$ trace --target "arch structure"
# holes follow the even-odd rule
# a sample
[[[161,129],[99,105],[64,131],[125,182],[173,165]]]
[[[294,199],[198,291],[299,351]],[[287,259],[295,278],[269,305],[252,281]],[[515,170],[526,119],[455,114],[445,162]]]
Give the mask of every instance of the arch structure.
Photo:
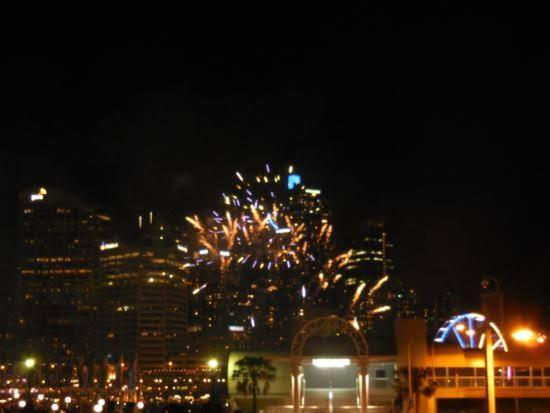
[[[307,322],[301,327],[292,340],[291,349],[292,396],[293,400],[294,413],[300,413],[302,406],[302,398],[301,400],[303,374],[301,368],[304,348],[309,339],[313,337],[324,337],[344,335],[350,338],[354,345],[356,353],[356,359],[360,368],[359,379],[359,389],[360,413],[367,413],[368,399],[368,347],[367,342],[364,336],[359,330],[355,328],[351,322],[334,315],[329,315],[313,319]]]
[[[473,348],[483,348],[486,341],[487,334],[491,335],[493,346],[493,350],[501,349],[508,353],[508,347],[505,339],[497,325],[493,322],[489,321],[484,315],[477,313],[464,313],[466,314],[457,315],[448,320],[440,327],[435,336],[434,341],[438,343],[443,343],[449,341],[452,337],[456,340],[462,349]]]
[[[347,336],[352,340],[355,347],[357,357],[368,357],[368,346],[363,334],[352,325],[352,323],[337,316],[332,315],[323,317],[316,318],[305,323],[296,334],[293,339],[291,347],[291,357],[302,357],[304,347],[308,340],[313,337],[320,337],[337,336],[343,334]]]

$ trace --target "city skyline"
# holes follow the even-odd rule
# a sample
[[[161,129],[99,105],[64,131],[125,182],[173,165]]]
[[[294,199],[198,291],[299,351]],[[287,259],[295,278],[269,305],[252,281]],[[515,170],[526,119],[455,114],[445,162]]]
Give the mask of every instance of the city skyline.
[[[335,195],[341,195],[338,181],[335,188],[334,176],[324,182],[321,178],[326,178],[327,172],[317,177],[300,165],[297,165],[313,186],[322,187],[324,196],[330,204],[335,216],[335,235],[338,246],[343,249],[360,238],[367,228],[366,223],[370,216],[384,216],[393,239],[398,238],[396,251],[398,272],[402,278],[409,279],[420,286],[424,285],[424,273],[428,274],[429,281],[440,279],[448,288],[448,282],[455,282],[460,278],[469,280],[470,285],[465,288],[467,294],[468,288],[476,288],[478,280],[484,275],[490,273],[502,279],[505,285],[523,275],[513,266],[504,266],[499,262],[489,262],[489,257],[494,257],[503,246],[501,240],[477,240],[475,236],[484,234],[473,224],[479,224],[479,219],[487,219],[495,225],[504,218],[498,215],[510,213],[506,210],[494,213],[493,216],[480,214],[489,212],[481,208],[479,212],[472,211],[473,205],[451,206],[461,212],[458,219],[449,217],[446,223],[444,216],[427,217],[420,215],[407,223],[400,210],[405,209],[405,213],[411,214],[420,212],[409,205],[402,209],[400,205],[395,205],[395,198],[386,203],[386,208],[372,207],[374,203],[381,203],[381,199],[365,204],[365,210],[371,213],[362,215],[356,212],[360,207],[352,207],[355,212],[349,213],[350,206],[345,204],[345,199],[335,199]],[[200,188],[202,178],[216,180],[227,183],[234,170],[227,168],[229,175],[213,177],[211,173],[197,174],[194,182],[189,177],[189,189],[185,188],[175,194],[170,192],[150,196],[160,208],[155,208],[144,201],[138,206],[128,205],[116,195],[112,196],[113,202],[102,205],[103,200],[102,188],[83,188],[79,185],[71,188],[70,178],[64,181],[68,190],[94,204],[100,205],[114,214],[118,228],[124,234],[134,218],[128,218],[146,209],[154,209],[169,219],[173,223],[184,225],[184,215],[193,212],[207,211],[216,201],[216,188],[221,193],[224,184],[208,184],[208,191]],[[431,247],[439,248],[439,254],[448,255],[454,264],[461,264],[452,269],[449,263],[439,262],[441,258],[435,257],[423,250],[420,257],[415,257],[411,252],[412,248],[418,248],[418,242],[429,245],[429,241],[419,225],[429,219],[431,225],[430,232],[444,242],[440,245],[432,244]],[[484,247],[489,249],[490,254],[486,256],[472,256],[470,249],[480,249]],[[504,247],[509,249],[513,246],[520,249],[529,247],[512,238]],[[478,273],[463,273],[469,266],[467,259],[480,266],[470,268]],[[532,282],[536,285],[542,285],[543,278],[533,277]],[[189,194],[198,194],[199,201],[185,199]],[[166,199],[177,199],[173,206],[166,205]],[[518,223],[513,221],[506,224],[511,226],[510,235]],[[454,232],[450,234],[441,233],[445,228]],[[470,229],[470,234],[462,228],[458,228],[459,224],[463,224],[465,229]],[[56,181],[46,178],[47,174],[40,181]],[[10,240],[6,239],[7,251],[10,247]],[[543,270],[543,262],[539,262],[539,271]],[[351,190],[349,182],[342,185]],[[425,264],[429,262],[429,270],[425,271]],[[517,266],[522,262],[514,262],[512,255],[512,263]],[[457,245],[461,246],[464,250],[455,250]],[[472,222],[465,222],[470,214]],[[410,268],[411,261],[418,266]],[[528,286],[524,286],[526,291],[533,290]],[[158,190],[148,188],[149,193]],[[529,228],[522,228],[521,231],[529,231]],[[425,296],[422,302],[429,302]],[[182,205],[180,210],[174,205]],[[487,271],[492,267],[498,270]],[[63,177],[56,182],[63,182]],[[452,239],[454,234],[459,239]],[[202,195],[200,191],[209,192]],[[494,241],[497,245],[489,245]],[[80,172],[86,174],[85,169]],[[443,207],[446,202],[442,200]],[[143,194],[143,199],[148,198]]]
[[[3,14],[4,121],[0,157],[0,413],[279,413],[283,412],[476,413],[529,413],[550,408],[550,198],[547,191],[550,169],[545,141],[548,82],[547,47],[538,45],[547,25],[533,9],[525,21],[515,6],[513,19],[457,2],[265,5],[232,4],[178,4],[10,4]]]
[[[81,25],[70,24],[76,36],[65,37],[63,14],[47,8],[13,8],[8,12],[21,35],[7,53],[9,77],[7,118],[10,138],[4,153],[6,187],[12,191],[2,209],[6,231],[2,231],[3,275],[10,270],[14,228],[9,219],[16,214],[16,192],[29,185],[58,187],[114,209],[115,215],[123,217],[142,207],[163,210],[177,218],[212,204],[234,170],[259,168],[265,163],[299,165],[310,180],[321,186],[333,207],[342,245],[360,236],[353,230],[370,216],[384,215],[398,245],[396,261],[404,277],[437,284],[442,280],[467,280],[472,289],[482,275],[489,272],[502,279],[506,287],[518,285],[528,297],[544,289],[550,263],[546,259],[549,200],[542,189],[550,175],[536,130],[544,116],[531,93],[545,87],[543,53],[530,41],[518,42],[501,22],[468,9],[458,15],[451,4],[441,4],[428,15],[414,19],[388,12],[382,5],[359,8],[339,18],[320,9],[317,20],[304,10],[297,10],[282,30],[278,19],[265,17],[239,25],[233,19],[218,21],[206,32],[200,24],[161,23],[168,16],[158,10],[145,18],[159,32],[146,36],[134,27],[130,29],[144,44],[111,45],[108,41],[127,35],[123,25],[109,21],[97,42],[95,20],[84,18]],[[537,25],[529,25],[524,36],[537,39]],[[488,41],[495,32],[499,34],[499,42]]]

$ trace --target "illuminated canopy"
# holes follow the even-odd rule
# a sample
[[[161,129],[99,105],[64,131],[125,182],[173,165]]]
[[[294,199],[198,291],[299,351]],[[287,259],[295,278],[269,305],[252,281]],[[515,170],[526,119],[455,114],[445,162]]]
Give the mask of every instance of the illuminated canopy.
[[[350,359],[348,358],[335,358],[331,359],[325,358],[317,358],[312,360],[312,364],[316,367],[321,368],[342,368],[350,365]]]

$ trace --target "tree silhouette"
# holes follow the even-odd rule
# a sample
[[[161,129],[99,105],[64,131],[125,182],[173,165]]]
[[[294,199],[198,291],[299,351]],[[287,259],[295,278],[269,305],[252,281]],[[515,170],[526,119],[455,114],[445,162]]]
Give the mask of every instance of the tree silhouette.
[[[420,393],[427,397],[432,397],[437,389],[437,382],[432,379],[432,372],[431,368],[419,368],[415,367],[411,369],[412,381],[412,397],[409,397],[409,403],[414,396],[415,401],[415,405],[418,405],[418,400]],[[396,404],[400,406],[405,398],[409,394],[408,381],[408,369],[404,367],[396,371]]]
[[[259,389],[259,383],[264,380],[264,391],[268,386],[268,382],[274,380],[276,369],[272,365],[270,360],[265,359],[262,357],[250,357],[246,356],[235,363],[236,369],[233,373],[233,379],[238,380],[237,385],[237,389],[246,396],[250,391],[252,394],[253,404],[252,409],[252,413],[257,413],[257,396]]]

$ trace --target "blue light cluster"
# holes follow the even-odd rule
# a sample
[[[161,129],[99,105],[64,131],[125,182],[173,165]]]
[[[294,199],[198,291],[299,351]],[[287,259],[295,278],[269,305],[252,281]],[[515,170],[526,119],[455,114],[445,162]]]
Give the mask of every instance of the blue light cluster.
[[[288,176],[288,189],[291,190],[297,185],[300,185],[301,183],[301,176],[297,174],[291,174],[289,175]]]

